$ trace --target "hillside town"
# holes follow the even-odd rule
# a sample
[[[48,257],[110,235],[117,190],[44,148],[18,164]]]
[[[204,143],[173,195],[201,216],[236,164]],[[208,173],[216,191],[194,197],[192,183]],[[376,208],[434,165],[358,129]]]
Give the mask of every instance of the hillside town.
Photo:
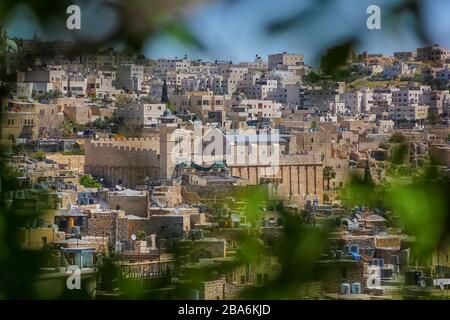
[[[450,50],[437,44],[405,52],[394,52],[392,56],[366,52],[352,52],[342,66],[329,76],[318,66],[307,65],[303,53],[278,52],[264,57],[258,55],[251,61],[204,61],[186,56],[161,59],[154,59],[128,51],[109,48],[87,53],[68,41],[10,38],[3,30],[0,41],[2,87],[7,91],[1,101],[1,144],[21,188],[7,194],[18,214],[34,214],[17,232],[21,248],[44,253],[47,258],[36,281],[38,297],[47,299],[80,294],[77,290],[64,287],[72,265],[80,268],[83,297],[95,298],[148,297],[160,299],[224,300],[245,298],[248,292],[259,292],[278,279],[287,268],[276,248],[279,243],[295,247],[295,239],[306,242],[319,251],[299,258],[298,275],[310,265],[310,277],[292,290],[291,299],[397,299],[432,297],[447,298],[450,281],[450,247],[439,243],[430,257],[422,258],[412,250],[416,239],[396,223],[399,213],[364,203],[349,206],[345,196],[352,179],[359,179],[376,186],[397,179],[408,180],[414,171],[435,160],[440,176],[447,176],[450,168]],[[318,238],[301,239],[315,230],[327,233],[323,244]],[[297,239],[291,235],[293,220],[302,224]],[[394,155],[399,148],[404,151],[400,159]]]

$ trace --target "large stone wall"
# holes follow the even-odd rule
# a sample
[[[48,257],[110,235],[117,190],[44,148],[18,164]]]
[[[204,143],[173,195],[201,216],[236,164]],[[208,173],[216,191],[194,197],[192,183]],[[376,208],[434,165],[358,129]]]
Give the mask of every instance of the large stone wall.
[[[224,300],[225,298],[225,279],[224,278],[220,279],[211,281],[203,282],[200,285],[200,300]]]
[[[281,156],[278,170],[274,171],[270,166],[231,166],[231,175],[242,178],[247,179],[250,184],[257,184],[261,183],[262,179],[268,178],[277,181],[277,190],[280,196],[286,199],[294,198],[303,203],[306,195],[316,194],[321,201],[323,197],[323,166],[321,161],[313,155],[290,155],[288,156]]]
[[[159,139],[154,137],[148,138],[110,139],[101,139],[88,141],[85,145],[85,172],[95,176],[100,176],[104,178],[107,185],[112,185],[121,184],[126,187],[133,187],[137,185],[142,185],[145,177],[156,178],[160,177],[159,143]]]

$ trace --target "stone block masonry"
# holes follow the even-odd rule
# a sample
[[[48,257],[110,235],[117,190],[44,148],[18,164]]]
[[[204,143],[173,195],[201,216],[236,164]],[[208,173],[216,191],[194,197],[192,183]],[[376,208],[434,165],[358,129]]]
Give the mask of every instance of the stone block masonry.
[[[143,185],[143,181],[146,177],[153,178],[160,178],[159,138],[155,137],[147,138],[133,138],[118,140],[120,139],[101,139],[88,141],[85,145],[85,172],[94,176],[104,177],[106,185],[115,185],[120,184],[126,187],[133,187],[137,185]]]

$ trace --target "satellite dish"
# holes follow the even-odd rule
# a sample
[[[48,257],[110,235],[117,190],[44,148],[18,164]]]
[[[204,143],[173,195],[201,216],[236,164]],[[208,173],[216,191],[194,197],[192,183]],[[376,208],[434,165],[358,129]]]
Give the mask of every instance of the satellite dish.
[[[132,234],[131,237],[132,241],[135,241],[137,238],[136,234]]]
[[[418,286],[422,288],[425,288],[426,287],[426,283],[425,279],[422,279],[418,281]]]
[[[166,200],[164,199],[159,199],[158,197],[152,196],[152,200],[158,207],[163,208],[167,207],[167,205],[168,205]]]
[[[230,216],[231,220],[234,222],[240,222],[240,214],[236,213],[232,213]]]

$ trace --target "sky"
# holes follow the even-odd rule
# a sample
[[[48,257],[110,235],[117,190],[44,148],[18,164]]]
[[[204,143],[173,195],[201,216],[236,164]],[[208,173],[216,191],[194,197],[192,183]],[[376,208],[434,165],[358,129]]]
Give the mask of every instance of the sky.
[[[395,17],[394,21],[402,26],[396,28],[383,14],[383,10],[399,0],[334,0],[328,9],[321,11],[319,15],[299,26],[295,26],[287,32],[269,34],[266,29],[269,23],[283,18],[308,6],[312,0],[216,0],[198,6],[186,11],[182,18],[188,28],[206,47],[206,51],[200,51],[195,48],[180,44],[168,36],[160,36],[147,42],[144,47],[144,53],[151,58],[164,58],[183,57],[186,53],[189,57],[212,61],[217,60],[252,61],[257,53],[266,60],[268,54],[285,51],[295,53],[303,53],[307,63],[315,64],[321,52],[331,45],[357,31],[363,40],[357,50],[388,54],[398,51],[412,50],[423,45],[407,26],[411,20],[409,16]],[[428,0],[424,1],[425,26],[432,36],[432,41],[450,48],[450,1],[442,0]],[[33,21],[33,17],[26,13],[17,15],[11,19],[7,27],[8,33],[14,36],[29,38],[35,33],[42,35],[42,31]],[[97,12],[92,6],[81,12],[89,17],[95,17],[96,28],[90,28],[99,32],[107,29],[114,19],[108,11]],[[372,4],[380,5],[381,11],[381,30],[370,30],[366,29],[367,7]],[[57,32],[52,37],[61,37]]]

